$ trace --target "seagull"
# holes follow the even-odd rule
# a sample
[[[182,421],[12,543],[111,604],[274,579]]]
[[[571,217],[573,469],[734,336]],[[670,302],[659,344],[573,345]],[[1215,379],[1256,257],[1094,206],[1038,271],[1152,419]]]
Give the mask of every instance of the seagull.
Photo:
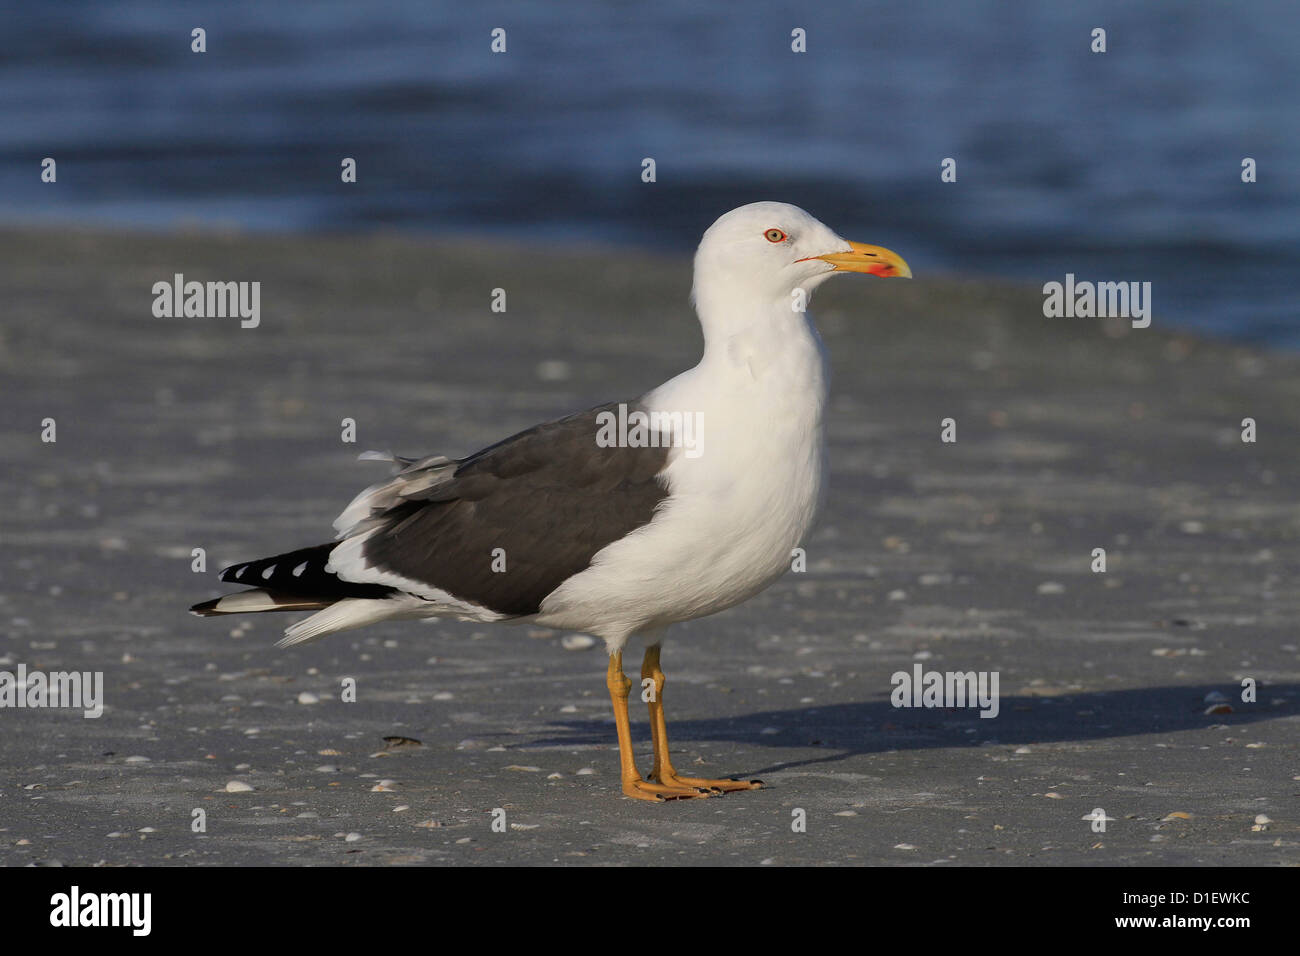
[[[281,611],[315,611],[287,628],[279,646],[298,645],[333,633],[386,620],[451,617],[476,622],[514,621],[589,634],[604,641],[609,655],[607,684],[614,710],[623,794],[656,801],[706,797],[763,786],[756,780],[698,778],[680,774],[670,758],[663,704],[662,641],[670,625],[723,611],[759,593],[783,574],[817,514],[824,493],[824,416],[828,385],[827,354],[805,307],[814,288],[840,272],[910,278],[908,263],[887,248],[846,241],[807,212],[784,202],[756,202],[723,214],[705,233],[695,255],[692,297],[705,338],[700,363],[633,401],[611,403],[530,428],[465,458],[406,458],[369,451],[361,458],[391,461],[394,476],[361,492],[334,522],[335,541],[225,568],[219,579],[251,588],[192,606],[198,616]],[[627,702],[632,683],[623,670],[622,653],[634,638],[644,643],[641,692],[648,704],[654,755],[648,777],[637,772]]]

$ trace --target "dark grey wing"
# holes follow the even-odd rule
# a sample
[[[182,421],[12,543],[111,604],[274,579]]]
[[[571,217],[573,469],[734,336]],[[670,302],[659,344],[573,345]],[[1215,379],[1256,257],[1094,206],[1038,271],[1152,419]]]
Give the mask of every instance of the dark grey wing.
[[[409,463],[392,481],[368,490],[339,519],[346,537],[364,535],[359,552],[365,569],[334,568],[351,580],[374,580],[374,571],[392,574],[500,614],[514,617],[536,613],[543,599],[568,578],[586,569],[597,551],[649,522],[668,491],[658,477],[668,463],[668,447],[602,447],[597,444],[598,414],[619,411],[614,402],[563,419],[531,428],[458,462],[435,458]]]

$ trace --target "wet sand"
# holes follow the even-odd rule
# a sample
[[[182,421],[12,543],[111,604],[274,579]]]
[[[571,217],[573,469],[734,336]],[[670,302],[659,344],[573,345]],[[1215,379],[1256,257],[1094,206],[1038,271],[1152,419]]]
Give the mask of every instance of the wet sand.
[[[287,651],[272,646],[290,616],[196,619],[185,608],[224,591],[214,573],[225,564],[329,539],[332,518],[384,465],[354,461],[361,449],[462,455],[544,419],[642,392],[695,362],[701,339],[688,303],[689,261],[604,250],[378,237],[155,236],[11,230],[0,233],[6,315],[0,327],[0,458],[5,462],[0,567],[0,669],[103,671],[106,709],[98,720],[67,710],[0,709],[0,862],[81,864],[478,864],[1293,865],[1300,861],[1295,810],[1300,653],[1295,477],[1300,459],[1300,358],[1171,334],[1159,314],[1145,331],[1088,319],[1044,319],[1039,291],[968,278],[838,279],[813,304],[834,364],[828,508],[807,543],[807,566],[740,608],[674,629],[664,650],[670,735],[677,766],[700,774],[763,777],[768,790],[655,806],[622,798],[601,649],[564,650],[561,634],[523,626],[389,623]],[[180,272],[189,280],[261,281],[261,325],[248,330],[232,318],[154,318],[152,286]],[[892,673],[925,670],[999,672],[1001,713],[891,707]],[[648,726],[638,705],[632,724],[648,767]],[[1227,696],[1232,713],[1206,714],[1213,693]],[[1084,817],[1100,806],[1111,819],[1101,834]],[[1259,682],[1257,702],[1239,700],[1243,677]],[[1258,442],[1239,440],[1244,417],[1257,419]],[[206,549],[208,573],[191,571],[191,549]],[[507,312],[490,311],[493,288],[507,289]],[[342,419],[357,421],[356,444],[340,441]],[[957,442],[939,441],[945,417],[956,419]],[[57,442],[39,440],[44,418],[56,420]],[[1089,570],[1097,547],[1107,550],[1107,572]],[[347,677],[357,681],[356,703],[339,701]]]

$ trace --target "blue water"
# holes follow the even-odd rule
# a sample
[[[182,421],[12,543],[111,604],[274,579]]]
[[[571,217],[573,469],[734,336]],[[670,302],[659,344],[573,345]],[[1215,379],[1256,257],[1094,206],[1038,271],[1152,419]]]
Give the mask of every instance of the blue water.
[[[1074,272],[1080,279],[1152,281],[1156,321],[1272,345],[1300,347],[1300,2],[1208,2],[821,2],[436,2],[432,0],[296,3],[244,0],[0,3],[0,220],[164,227],[198,223],[281,230],[393,228],[611,242],[688,251],[716,215],[747,200],[782,199],[804,206],[843,234],[904,252],[915,272],[1005,276],[1040,283]],[[39,183],[39,160],[57,158],[58,184]],[[359,160],[358,184],[339,182],[343,156]],[[1107,28],[1109,53],[1090,53],[1090,30]],[[208,53],[189,52],[192,27],[207,28]],[[942,158],[957,159],[958,183],[939,181]],[[1257,159],[1258,183],[1239,181],[1244,156]],[[507,29],[507,53],[488,50],[493,27]],[[808,53],[790,52],[792,28],[807,30]],[[641,159],[656,159],[657,183],[641,182]]]

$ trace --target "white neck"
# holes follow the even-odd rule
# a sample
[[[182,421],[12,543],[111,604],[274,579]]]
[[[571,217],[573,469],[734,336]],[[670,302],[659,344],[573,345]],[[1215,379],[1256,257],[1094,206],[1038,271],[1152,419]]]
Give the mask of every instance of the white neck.
[[[815,393],[824,383],[824,357],[819,336],[807,312],[794,311],[793,297],[773,300],[734,295],[711,295],[709,290],[696,288],[696,305],[704,336],[704,354],[699,365],[712,375],[725,376],[730,372],[744,372],[743,377],[759,380],[767,370],[780,367],[784,386],[811,387]]]

